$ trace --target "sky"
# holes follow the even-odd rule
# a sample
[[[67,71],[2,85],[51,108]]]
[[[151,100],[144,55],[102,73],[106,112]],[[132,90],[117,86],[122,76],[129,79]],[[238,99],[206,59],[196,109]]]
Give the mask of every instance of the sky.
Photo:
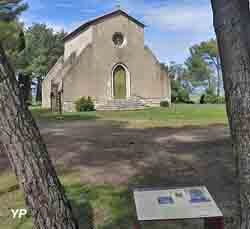
[[[29,3],[29,8],[26,12],[22,14],[21,19],[27,27],[34,23],[44,23],[58,31],[63,29],[68,32],[85,22],[98,16],[102,15],[115,9],[118,2],[120,2],[123,9],[132,16],[144,23],[146,25],[145,32],[145,44],[150,47],[161,62],[166,63],[174,62],[182,64],[189,55],[189,47],[200,42],[214,37],[213,21],[210,0],[76,0],[23,0]]]

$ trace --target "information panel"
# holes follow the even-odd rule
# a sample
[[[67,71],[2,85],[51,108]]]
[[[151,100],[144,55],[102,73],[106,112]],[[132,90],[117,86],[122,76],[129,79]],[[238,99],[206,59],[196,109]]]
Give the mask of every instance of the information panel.
[[[221,217],[223,216],[212,197],[205,186],[201,187],[190,187],[179,189],[134,189],[134,198],[136,207],[137,215],[139,221],[156,220],[188,219],[197,218]]]

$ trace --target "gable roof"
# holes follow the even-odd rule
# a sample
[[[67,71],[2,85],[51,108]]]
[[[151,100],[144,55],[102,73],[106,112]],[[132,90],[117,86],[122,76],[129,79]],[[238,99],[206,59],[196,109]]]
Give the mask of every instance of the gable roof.
[[[102,21],[108,18],[113,17],[118,15],[122,15],[126,17],[137,24],[138,25],[144,28],[145,26],[143,23],[133,17],[129,15],[124,11],[120,9],[119,9],[117,10],[116,10],[98,17],[91,20],[81,25],[77,28],[68,34],[63,38],[64,43],[65,42],[68,40],[72,38],[90,26],[94,24]]]

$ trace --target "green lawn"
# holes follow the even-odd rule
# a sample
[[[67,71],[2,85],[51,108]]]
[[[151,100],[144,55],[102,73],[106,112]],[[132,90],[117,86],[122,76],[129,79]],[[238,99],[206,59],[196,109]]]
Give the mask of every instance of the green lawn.
[[[175,104],[168,108],[148,108],[143,110],[131,111],[114,111],[98,112],[68,113],[64,113],[62,116],[57,113],[52,113],[47,110],[44,110],[37,108],[32,109],[34,116],[39,119],[53,120],[94,120],[99,119],[121,121],[125,121],[134,127],[137,126],[172,126],[195,125],[224,124],[227,124],[227,120],[225,108],[225,105],[219,104],[208,104],[204,105],[196,104]]]
[[[67,195],[71,202],[73,207],[73,210],[80,224],[80,228],[89,229],[94,229],[93,225],[99,229],[113,229],[118,228],[125,229],[132,227],[133,218],[136,216],[133,209],[133,201],[130,193],[126,187],[114,187],[110,185],[97,185],[93,186],[87,185],[82,185],[79,179],[81,175],[77,172],[73,172],[59,177],[65,187]],[[22,219],[13,219],[12,216],[11,209],[16,209],[25,208],[24,199],[22,193],[17,189],[16,185],[15,176],[8,174],[0,175],[0,202],[1,200],[0,215],[1,220],[0,225],[0,229],[32,229],[32,220],[30,214]]]

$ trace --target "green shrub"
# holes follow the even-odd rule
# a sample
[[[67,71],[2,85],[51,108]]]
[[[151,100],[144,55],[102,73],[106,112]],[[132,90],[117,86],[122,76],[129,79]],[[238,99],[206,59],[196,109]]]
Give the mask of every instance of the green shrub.
[[[171,93],[171,102],[173,103],[177,102],[177,98],[178,92],[174,90],[172,90]]]
[[[187,101],[184,102],[187,104],[195,104],[195,102],[191,100]]]
[[[189,95],[188,91],[184,89],[180,89],[177,96],[177,101],[181,103],[188,103],[186,102],[190,101]]]
[[[165,100],[166,101],[161,101],[160,104],[161,107],[166,107],[164,108],[169,107],[170,107],[170,103],[169,102]]]
[[[214,88],[212,87],[210,87],[206,89],[205,94],[211,96],[215,96]]]
[[[187,88],[183,87],[179,81],[177,80],[173,80],[172,78],[171,83],[171,102],[174,103],[192,103],[192,101],[190,101],[189,92]]]
[[[90,96],[89,95],[86,99],[86,97],[83,97],[79,98],[75,103],[77,113],[78,112],[94,111],[95,110],[94,103]]]
[[[221,96],[220,95],[217,99],[217,103],[220,104],[225,104],[226,100],[225,102],[225,97]]]
[[[204,104],[205,102],[205,94],[202,94],[200,100],[200,104]]]
[[[216,104],[217,102],[217,96],[213,95],[206,95],[205,98],[205,103],[207,103],[208,105],[208,103],[212,104]]]
[[[225,98],[221,96],[211,95],[208,94],[204,95],[204,93],[201,97],[200,102],[202,104],[224,104],[225,102]]]
[[[25,101],[26,105],[28,106],[32,106],[32,100],[29,100]]]
[[[179,81],[178,81],[171,79],[171,102],[173,102],[173,103],[177,101],[178,92],[180,88],[180,84]]]

